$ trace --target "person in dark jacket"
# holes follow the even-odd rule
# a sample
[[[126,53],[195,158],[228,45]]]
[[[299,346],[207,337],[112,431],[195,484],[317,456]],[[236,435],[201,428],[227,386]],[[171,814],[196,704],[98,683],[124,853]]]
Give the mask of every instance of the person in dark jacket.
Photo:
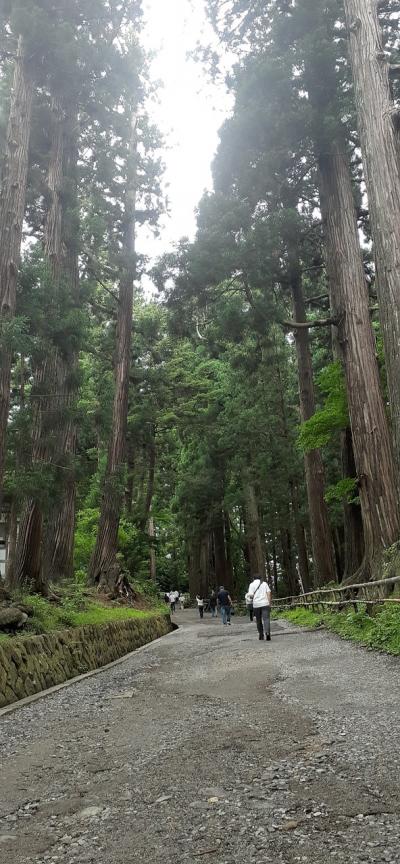
[[[209,609],[211,613],[211,615],[214,619],[216,617],[217,603],[217,597],[215,592],[214,589],[211,593],[209,601]]]
[[[223,625],[231,625],[231,613],[232,601],[228,591],[224,588],[225,587],[221,585],[217,596],[218,606],[220,610]]]

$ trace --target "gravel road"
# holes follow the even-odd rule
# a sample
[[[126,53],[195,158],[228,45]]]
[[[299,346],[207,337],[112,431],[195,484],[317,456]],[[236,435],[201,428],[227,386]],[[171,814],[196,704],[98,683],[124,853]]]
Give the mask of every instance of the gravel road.
[[[135,864],[199,864],[243,864],[359,862],[398,862],[400,858],[400,749],[399,722],[400,662],[348,644],[325,632],[295,632],[286,623],[275,623],[271,644],[257,641],[254,625],[237,618],[229,629],[216,620],[198,621],[192,611],[176,614],[181,629],[135,654],[122,664],[53,694],[0,719],[0,861],[9,864]]]

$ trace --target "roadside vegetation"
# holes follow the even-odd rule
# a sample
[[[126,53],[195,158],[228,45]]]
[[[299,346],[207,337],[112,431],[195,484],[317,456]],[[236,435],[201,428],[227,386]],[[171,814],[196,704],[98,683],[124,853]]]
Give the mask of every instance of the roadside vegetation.
[[[17,604],[29,611],[29,616],[23,630],[17,631],[13,634],[8,633],[0,634],[0,643],[13,639],[42,634],[69,628],[106,624],[111,622],[120,621],[132,618],[144,619],[167,612],[167,607],[161,602],[155,593],[148,593],[136,592],[135,607],[119,604],[100,597],[94,592],[85,591],[77,585],[74,589],[61,593],[57,599],[51,600],[44,598],[39,595],[22,595],[14,599]]]
[[[366,607],[360,607],[356,613],[353,609],[347,612],[314,612],[308,609],[297,607],[296,609],[274,613],[274,618],[283,618],[298,626],[315,628],[323,626],[344,638],[360,643],[365,646],[395,655],[400,655],[400,605],[386,604],[374,608],[373,614],[367,614]]]

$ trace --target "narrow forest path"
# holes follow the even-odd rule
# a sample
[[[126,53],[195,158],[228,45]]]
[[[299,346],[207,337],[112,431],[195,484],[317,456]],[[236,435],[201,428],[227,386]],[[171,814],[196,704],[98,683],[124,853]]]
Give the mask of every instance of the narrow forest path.
[[[210,619],[199,622],[192,611],[177,614],[182,629],[149,646],[120,665],[45,698],[0,719],[0,860],[11,864],[55,862],[62,864],[170,864],[204,862],[212,864],[263,864],[281,862],[398,862],[400,843],[400,765],[399,716],[400,666],[397,660],[365,651],[324,632],[292,634],[286,624],[275,624],[272,643],[259,643],[253,624],[237,618],[230,629]]]

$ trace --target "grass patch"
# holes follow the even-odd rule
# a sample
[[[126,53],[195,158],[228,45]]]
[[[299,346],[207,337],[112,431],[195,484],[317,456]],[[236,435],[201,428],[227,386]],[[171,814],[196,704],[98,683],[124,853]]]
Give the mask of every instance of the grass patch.
[[[301,607],[291,610],[279,612],[277,609],[274,613],[274,618],[283,618],[298,626],[313,627],[324,626],[342,637],[375,649],[399,656],[400,652],[400,606],[392,604],[384,604],[373,608],[372,616],[367,614],[365,605],[360,604],[357,613],[353,610],[340,612],[315,612]]]
[[[167,611],[167,607],[163,606],[150,610],[139,610],[127,607],[109,608],[98,606],[94,603],[90,603],[86,610],[74,614],[73,619],[74,623],[70,626],[81,626],[108,623],[114,621],[119,621],[132,618],[141,619],[147,619],[152,617],[156,614],[163,614]]]
[[[26,595],[17,597],[18,601],[31,608],[33,614],[28,619],[24,628],[14,635],[0,634],[0,643],[30,635],[38,635],[68,628],[81,627],[91,625],[98,625],[135,618],[141,620],[148,619],[156,615],[164,614],[170,610],[163,604],[157,603],[146,609],[138,609],[127,606],[115,606],[102,603],[94,598],[86,595],[80,590],[76,590],[71,593],[64,595],[57,603],[49,601],[38,595]]]

